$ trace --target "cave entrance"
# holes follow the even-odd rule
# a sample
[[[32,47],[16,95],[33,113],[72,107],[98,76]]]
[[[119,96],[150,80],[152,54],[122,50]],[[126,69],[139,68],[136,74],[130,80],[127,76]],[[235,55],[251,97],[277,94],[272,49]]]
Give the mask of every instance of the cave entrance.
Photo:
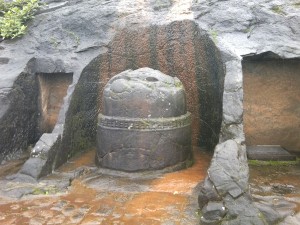
[[[243,61],[244,87],[244,128],[247,146],[266,145],[278,145],[289,151],[300,153],[300,65],[300,59],[274,59],[266,58],[262,57],[245,57]]]
[[[39,108],[40,114],[39,125],[39,129],[41,133],[51,133],[54,127],[57,122],[60,110],[63,102],[63,98],[66,96],[68,87],[72,83],[73,77],[73,73],[41,73],[37,75],[38,79],[39,89]]]

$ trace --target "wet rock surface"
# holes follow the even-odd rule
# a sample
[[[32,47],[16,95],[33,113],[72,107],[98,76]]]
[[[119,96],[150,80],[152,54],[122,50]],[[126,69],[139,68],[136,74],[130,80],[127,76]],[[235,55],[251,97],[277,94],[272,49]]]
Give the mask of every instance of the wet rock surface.
[[[248,165],[245,146],[233,140],[229,140],[221,144],[217,145],[208,171],[208,176],[200,186],[200,194],[198,198],[199,205],[203,213],[201,219],[202,224],[284,224],[299,223],[299,199],[300,189],[299,176],[300,171],[299,162],[271,163],[262,162],[257,165],[250,165],[250,180],[248,182],[249,176]],[[222,204],[225,208],[218,211],[216,206],[221,207]],[[248,184],[250,181],[250,188]]]
[[[78,158],[73,159],[53,174],[37,181],[31,177],[22,174],[5,176],[14,172],[14,167],[10,171],[8,166],[1,166],[0,213],[0,223],[7,224],[88,224],[97,223],[110,224],[114,223],[127,224],[198,224],[199,220],[204,224],[218,224],[224,216],[231,216],[232,220],[222,222],[226,224],[260,224],[258,220],[253,219],[252,207],[258,208],[259,217],[264,219],[267,224],[295,225],[299,223],[300,184],[298,179],[300,169],[299,164],[279,166],[262,165],[250,166],[250,187],[253,198],[246,194],[234,198],[228,194],[222,200],[210,181],[206,179],[204,183],[209,197],[214,199],[204,206],[202,215],[198,213],[197,195],[203,189],[196,184],[205,178],[211,155],[195,153],[195,164],[188,169],[171,173],[131,173],[119,172],[103,169],[97,169],[93,163],[95,151],[91,151]],[[9,167],[19,165],[17,161]]]
[[[207,55],[212,56],[219,51],[214,48],[199,48],[199,46],[212,46],[213,41],[221,53],[222,63],[226,64],[226,72],[224,90],[225,101],[222,106],[223,90],[223,79],[217,76],[220,83],[212,82],[213,86],[221,92],[211,92],[213,97],[216,101],[217,108],[210,107],[217,114],[212,118],[219,118],[210,126],[202,125],[212,120],[211,114],[206,112],[202,106],[199,114],[209,115],[195,126],[199,131],[200,125],[211,132],[208,136],[215,137],[207,142],[214,144],[218,142],[220,123],[222,119],[220,142],[235,138],[239,143],[244,141],[241,106],[243,98],[242,83],[241,56],[252,54],[268,53],[268,57],[299,58],[300,53],[299,42],[299,5],[297,1],[281,0],[277,1],[259,0],[250,2],[245,0],[217,1],[194,0],[152,1],[153,5],[148,2],[124,0],[120,1],[50,1],[46,9],[40,11],[32,23],[27,34],[21,39],[11,41],[7,40],[1,41],[0,52],[3,59],[0,65],[0,125],[8,128],[16,121],[22,121],[18,124],[19,140],[11,146],[5,144],[9,140],[13,140],[15,132],[5,132],[0,146],[1,161],[11,153],[16,157],[16,152],[24,150],[30,142],[38,136],[28,137],[28,128],[34,130],[36,118],[24,107],[20,110],[16,101],[9,101],[21,96],[19,90],[23,88],[27,90],[26,85],[20,88],[17,84],[18,78],[25,72],[29,72],[29,77],[40,72],[74,72],[73,83],[69,88],[53,133],[61,135],[64,129],[70,129],[63,135],[69,140],[61,143],[66,151],[58,153],[56,165],[61,165],[71,156],[83,148],[87,148],[89,143],[95,144],[95,138],[90,131],[96,128],[96,113],[99,108],[95,103],[97,99],[97,93],[101,88],[98,68],[101,64],[105,66],[100,71],[105,80],[111,76],[132,67],[148,66],[141,60],[136,62],[135,56],[143,58],[156,69],[162,67],[167,71],[185,71],[179,74],[184,77],[186,73],[195,74],[213,70],[213,74],[225,75],[221,69],[212,63],[206,63],[212,60],[218,64],[213,58],[208,57],[208,61],[202,56]],[[120,36],[128,39],[117,38],[115,48],[110,48],[109,43],[117,32],[128,27],[135,27],[139,32],[141,27],[152,27],[150,34],[151,38],[145,38],[150,46],[156,46],[167,53],[158,54],[154,47],[147,51],[142,51],[137,55],[133,54],[133,46],[141,47],[135,42],[131,45],[124,45],[125,53],[120,58],[118,47],[134,37],[138,32],[128,32],[130,35],[119,32]],[[210,39],[204,38],[205,42],[184,41],[174,42],[171,34],[201,34],[199,30],[192,29],[188,26],[175,32],[170,25],[162,28],[169,32],[159,32],[158,26],[169,24],[175,21],[189,20],[194,22]],[[183,52],[186,59],[186,53],[190,52],[192,56],[197,56],[195,61],[178,60],[179,64],[172,64],[173,52]],[[200,102],[209,103],[208,97],[204,97],[203,92],[191,92],[192,105],[199,106],[198,100],[195,96],[203,96]],[[248,198],[236,191],[238,201],[245,204],[242,209],[252,208]],[[170,46],[189,46],[191,42],[198,48],[170,48]],[[32,57],[36,59],[34,64],[28,71],[26,66]],[[157,33],[170,42],[162,41],[157,42]],[[115,65],[127,65],[112,70],[112,58]],[[154,59],[166,54],[160,64]],[[201,91],[206,89],[202,86],[190,86]],[[202,63],[212,65],[208,71]],[[231,224],[239,224],[239,220],[234,218]],[[228,195],[227,202],[232,201],[232,195]],[[84,96],[83,100],[77,99],[79,95]],[[23,121],[31,121],[29,125]],[[174,23],[180,28],[180,23]],[[73,103],[69,104],[73,93],[72,99]],[[39,223],[37,218],[33,223]],[[196,67],[189,67],[195,63]],[[182,65],[177,68],[173,65]],[[193,30],[190,33],[185,30]],[[206,182],[213,187],[212,183]],[[198,40],[193,38],[188,40]],[[199,133],[194,136],[198,137]]]
[[[60,118],[52,133],[57,134],[63,133],[61,144],[57,140],[56,144],[60,149],[55,157],[55,162],[51,165],[54,167],[61,165],[70,157],[86,148],[96,146],[97,116],[101,107],[100,103],[102,98],[103,89],[108,80],[115,75],[125,70],[132,69],[137,69],[145,66],[161,70],[162,72],[176,76],[180,79],[186,88],[187,104],[187,108],[192,114],[192,125],[193,145],[208,146],[211,150],[218,140],[218,134],[220,129],[222,116],[222,96],[224,73],[224,69],[223,64],[220,58],[220,54],[208,36],[200,30],[194,22],[187,20],[160,26],[158,25],[142,28],[133,26],[129,29],[125,28],[117,32],[114,38],[109,45],[107,45],[108,50],[104,53],[95,58],[84,68],[76,86],[71,85],[74,90],[71,100],[67,95],[67,106],[61,114],[66,116],[64,122],[64,118]],[[170,34],[174,38],[168,38]],[[199,66],[203,63],[206,66]],[[76,80],[76,73],[73,78]],[[128,57],[129,51],[131,56]]]
[[[163,169],[167,167],[171,167],[175,170],[184,167],[187,160],[191,160],[191,115],[186,109],[186,96],[184,87],[178,78],[174,78],[152,69],[148,68],[143,68],[136,70],[127,70],[111,78],[104,88],[102,105],[103,104],[102,112],[98,115],[97,146],[97,155],[96,159],[99,166],[112,169],[127,171],[139,171]]]
[[[195,154],[195,163],[187,169],[171,173],[153,173],[149,172],[139,173],[131,173],[119,172],[103,169],[99,169],[92,163],[95,155],[95,151],[91,151],[73,160],[66,164],[53,174],[38,181],[21,180],[21,177],[9,180],[2,177],[0,195],[0,223],[7,224],[109,224],[172,224],[193,225],[199,223],[197,200],[197,185],[204,177],[211,156],[206,153],[200,152],[198,148]],[[16,196],[17,191],[22,192],[23,196]]]
[[[58,124],[63,125],[71,94],[84,67],[91,62],[93,58],[108,50],[108,43],[112,40],[115,33],[122,28],[139,25],[169,23],[175,20],[181,20],[188,19],[193,20],[214,39],[217,46],[222,52],[222,58],[227,68],[225,86],[225,92],[233,92],[241,88],[241,78],[240,55],[258,54],[266,52],[272,52],[283,58],[299,58],[299,9],[297,1],[282,0],[274,2],[259,0],[250,3],[246,1],[230,1],[194,1],[188,0],[137,2],[133,3],[129,1],[108,1],[102,2],[90,0],[91,1],[46,1],[49,5],[39,12],[29,29],[29,33],[21,39],[13,41],[5,40],[1,42],[0,49],[4,64],[0,64],[1,68],[0,96],[1,108],[1,121],[9,121],[3,117],[11,104],[7,99],[8,94],[14,89],[13,83],[25,68],[29,60],[33,58],[44,62],[43,67],[36,67],[36,72],[74,72],[74,81],[68,92],[68,97],[63,106],[63,112],[60,116]],[[223,124],[222,129],[228,131],[230,123],[236,126],[232,119],[240,120],[240,110],[242,94],[232,95],[238,104],[233,117],[226,115],[229,123]],[[29,140],[26,135],[21,135],[21,142],[25,143]],[[231,129],[230,135],[236,137],[235,131]],[[0,150],[4,158],[8,154],[4,151]],[[231,109],[224,101],[225,109]],[[155,40],[150,42],[150,44],[155,44]],[[129,59],[128,64],[134,62]],[[59,132],[59,128],[54,131]],[[12,154],[14,150],[9,150]],[[154,65],[158,64],[153,61]]]
[[[300,183],[299,179],[300,171],[300,167],[299,162],[292,162],[283,164],[277,163],[276,165],[272,165],[261,162],[263,163],[250,164],[250,180],[249,180],[251,192],[256,206],[262,213],[269,224],[280,224],[287,225],[300,223]]]
[[[213,158],[212,159],[211,164],[208,170],[208,176],[201,185],[200,194],[198,198],[199,205],[202,212],[201,223],[204,224],[258,224],[264,224],[264,219],[258,216],[260,212],[253,203],[248,188],[248,179],[249,174],[245,146],[233,140],[228,140],[216,146]],[[212,206],[216,205],[218,206],[219,210]]]
[[[186,114],[186,96],[184,87],[180,80],[176,77],[172,77],[162,73],[162,72],[148,68],[142,68],[135,70],[131,70],[125,71],[115,76],[104,86],[102,115],[132,118],[165,118],[181,116]]]

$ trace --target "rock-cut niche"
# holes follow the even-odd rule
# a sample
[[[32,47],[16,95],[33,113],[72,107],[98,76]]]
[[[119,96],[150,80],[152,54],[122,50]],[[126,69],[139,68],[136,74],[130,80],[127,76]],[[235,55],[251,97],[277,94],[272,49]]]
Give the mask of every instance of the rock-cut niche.
[[[51,133],[57,121],[63,100],[67,93],[67,89],[72,82],[73,74],[71,73],[41,73],[37,75],[38,79],[39,89],[39,109],[40,113],[39,124],[39,129],[41,133]]]
[[[244,126],[247,145],[280,145],[290,151],[300,152],[300,64],[300,59],[289,59],[269,58],[267,53],[259,56],[249,57],[245,57],[243,61],[244,87]]]
[[[97,125],[97,114],[102,111],[101,106],[102,95],[105,84],[114,76],[126,70],[130,69],[135,70],[139,68],[148,67],[160,71],[165,74],[178,77],[186,89],[187,109],[192,115],[192,139],[193,145],[205,147],[212,150],[218,141],[222,118],[222,103],[224,84],[225,69],[219,52],[214,43],[204,31],[200,29],[193,21],[186,20],[173,22],[169,24],[161,26],[156,25],[145,27],[127,28],[116,33],[114,38],[108,47],[108,51],[94,59],[84,70],[75,89],[67,116],[63,144],[65,154],[71,155],[75,152],[95,145]]]

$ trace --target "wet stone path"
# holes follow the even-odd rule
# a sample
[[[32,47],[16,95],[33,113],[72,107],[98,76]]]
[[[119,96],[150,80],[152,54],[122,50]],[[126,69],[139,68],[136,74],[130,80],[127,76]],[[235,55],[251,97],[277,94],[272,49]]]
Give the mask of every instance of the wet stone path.
[[[199,219],[197,197],[197,186],[205,177],[210,160],[212,156],[202,151],[194,151],[194,164],[190,167],[180,171],[169,173],[135,173],[131,174],[101,169],[97,169],[93,163],[95,151],[90,151],[66,164],[53,174],[34,184],[23,182],[21,178],[0,182],[0,224],[28,224],[32,225],[49,224],[74,224],[91,225],[102,224],[112,225],[116,224],[143,225],[180,225],[199,224]],[[18,199],[12,197],[21,193],[27,193]]]
[[[271,162],[273,163],[265,162],[260,162],[250,163],[249,167],[250,169],[250,188],[252,195],[257,207],[261,210],[265,209],[262,205],[272,206],[277,213],[279,217],[286,217],[282,222],[281,220],[275,224],[286,225],[296,225],[300,224],[300,163],[299,158],[296,162]]]

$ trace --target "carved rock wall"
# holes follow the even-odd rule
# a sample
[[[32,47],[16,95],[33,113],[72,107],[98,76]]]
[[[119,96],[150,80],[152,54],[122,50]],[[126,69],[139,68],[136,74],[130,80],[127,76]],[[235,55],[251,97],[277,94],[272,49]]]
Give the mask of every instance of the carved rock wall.
[[[246,145],[280,145],[289,150],[296,151],[300,151],[300,110],[299,106],[300,102],[300,61],[295,59],[286,60],[278,59],[265,59],[253,60],[249,57],[250,60],[243,60],[244,88],[244,122],[246,141]]]
[[[220,160],[219,164],[226,163],[218,157],[218,151],[237,152],[240,156],[245,154],[243,123],[242,56],[267,52],[273,52],[283,58],[300,58],[300,44],[299,8],[297,1],[283,0],[274,1],[264,0],[249,1],[245,0],[222,1],[214,0],[133,1],[129,0],[107,1],[90,0],[86,1],[49,1],[47,8],[39,12],[32,24],[27,35],[17,41],[5,41],[1,43],[0,75],[0,123],[4,124],[8,115],[13,115],[10,110],[15,101],[6,101],[18,89],[13,85],[24,73],[31,58],[36,58],[38,62],[34,67],[34,72],[74,72],[74,78],[59,114],[58,121],[50,135],[42,136],[37,145],[46,143],[42,156],[48,156],[41,164],[29,163],[37,158],[31,158],[23,168],[23,172],[36,178],[51,172],[56,167],[65,162],[70,156],[87,148],[95,143],[96,118],[100,108],[97,104],[103,86],[110,77],[124,70],[148,66],[168,74],[178,76],[190,92],[189,108],[200,128],[199,135],[194,135],[195,142],[215,137],[207,143],[216,143],[218,139],[213,133],[221,121],[217,120],[211,131],[197,118],[212,121],[210,113],[215,114],[212,118],[221,118],[222,122],[218,145],[215,152],[212,167]],[[228,215],[221,210],[218,215],[227,218],[223,224],[241,224],[243,216],[257,218],[257,213],[249,214],[247,210],[237,210],[245,208],[257,212],[254,206],[249,203],[248,190],[241,186],[242,194],[235,197],[223,193],[219,194],[222,203],[213,204],[213,198],[209,200],[203,210],[207,215],[223,207],[227,207],[226,212],[236,212]],[[216,60],[218,49],[221,53],[220,59],[226,65],[224,85],[224,91],[216,91],[217,86],[221,90],[223,83],[217,83],[223,79],[214,75],[218,74],[220,60]],[[211,185],[205,186],[205,192],[210,193],[218,185],[209,173],[207,179]],[[212,102],[223,102],[223,108],[218,103],[215,111],[207,106]],[[19,128],[25,131],[28,124],[21,122]],[[244,157],[237,157],[241,165],[246,165]],[[211,134],[202,139],[197,139],[203,134]],[[12,152],[13,147],[5,150],[5,154]],[[193,83],[186,85],[191,80],[197,80],[197,85]],[[202,95],[203,91],[209,92],[209,97]],[[236,144],[226,144],[230,138]],[[30,139],[22,138],[21,142],[25,143]],[[218,48],[207,47],[213,46],[212,39]],[[197,24],[201,29],[192,28]],[[6,139],[0,139],[3,143],[7,143]],[[183,23],[192,25],[182,27]],[[225,217],[233,214],[237,217]],[[7,138],[12,140],[13,134]],[[230,208],[234,204],[236,210]],[[178,22],[187,19],[191,21]],[[27,137],[21,132],[21,137]],[[182,56],[175,59],[175,55]],[[211,174],[217,170],[210,170]]]
[[[214,44],[204,32],[200,30],[194,22],[190,21],[182,21],[163,26],[152,26],[144,28],[128,29],[122,30],[116,34],[114,39],[108,47],[108,53],[102,54],[86,67],[77,85],[71,101],[65,127],[65,134],[63,140],[64,152],[80,151],[83,147],[81,143],[91,145],[95,144],[96,124],[96,112],[101,111],[101,103],[103,88],[110,78],[123,71],[129,69],[137,69],[143,67],[148,67],[159,70],[169,75],[178,77],[182,82],[186,90],[187,104],[187,110],[192,113],[192,118],[193,144],[204,146],[211,149],[215,146],[218,141],[222,117],[222,99],[225,73],[220,54]],[[98,77],[95,75],[98,71]]]
[[[40,111],[39,129],[41,133],[51,133],[57,121],[63,100],[67,93],[67,89],[72,82],[72,73],[49,73],[47,74],[38,74],[37,77],[39,85],[39,113]]]

